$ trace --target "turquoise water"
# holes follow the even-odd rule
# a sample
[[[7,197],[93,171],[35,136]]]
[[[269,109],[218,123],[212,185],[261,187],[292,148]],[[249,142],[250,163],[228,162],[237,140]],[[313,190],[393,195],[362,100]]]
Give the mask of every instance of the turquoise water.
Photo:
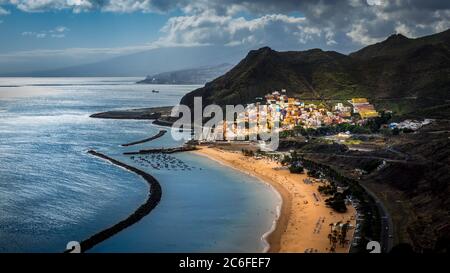
[[[147,121],[105,120],[88,118],[90,114],[109,110],[171,105],[177,104],[182,95],[198,86],[165,86],[136,85],[133,78],[0,78],[0,252],[62,252],[67,242],[74,240],[80,241],[125,218],[147,198],[148,185],[138,176],[85,153],[89,149],[94,149],[151,173],[160,181],[163,192],[161,204],[141,221],[93,248],[91,252],[239,252],[262,251],[265,245],[261,238],[272,226],[279,197],[271,188],[253,178],[218,164],[206,158],[188,153],[175,154],[172,159],[183,163],[184,168],[154,168],[122,154],[123,152],[152,147],[164,147],[180,145],[171,138],[170,133],[152,142],[124,148],[121,144],[145,138],[158,132],[160,128]],[[155,88],[161,93],[151,93]]]

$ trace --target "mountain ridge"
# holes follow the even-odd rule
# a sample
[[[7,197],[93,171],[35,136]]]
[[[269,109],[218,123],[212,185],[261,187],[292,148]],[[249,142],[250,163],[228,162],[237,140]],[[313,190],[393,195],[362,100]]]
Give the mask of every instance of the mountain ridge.
[[[0,73],[1,76],[12,77],[111,77],[120,77],[133,76],[142,77],[167,71],[172,71],[223,63],[236,63],[243,57],[242,48],[226,48],[229,50],[224,50],[224,46],[202,46],[200,47],[175,47],[157,48],[119,56],[110,59],[72,66],[46,70],[39,70],[23,72],[5,73]]]
[[[368,97],[369,99],[416,98],[413,103],[413,110],[423,107],[435,106],[440,100],[444,101],[450,99],[450,29],[443,32],[415,39],[411,39],[399,34],[389,36],[386,40],[366,47],[347,55],[332,51],[324,51],[320,49],[312,49],[304,51],[289,51],[279,52],[267,47],[249,51],[246,57],[225,74],[208,83],[203,87],[186,94],[179,103],[193,107],[193,96],[201,96],[205,104],[215,103],[221,105],[253,102],[256,97],[260,97],[274,90],[286,89],[288,96],[297,97],[305,99],[346,99],[359,96]]]

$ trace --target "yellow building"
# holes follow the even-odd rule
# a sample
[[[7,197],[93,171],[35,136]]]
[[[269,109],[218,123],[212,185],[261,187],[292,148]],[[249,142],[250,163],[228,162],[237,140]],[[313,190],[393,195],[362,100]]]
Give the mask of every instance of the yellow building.
[[[359,112],[360,115],[362,119],[371,118],[378,117],[379,115],[377,111],[371,110],[367,110],[369,111],[363,111]]]
[[[365,98],[352,98],[352,102],[353,104],[357,104],[368,103],[368,100]]]

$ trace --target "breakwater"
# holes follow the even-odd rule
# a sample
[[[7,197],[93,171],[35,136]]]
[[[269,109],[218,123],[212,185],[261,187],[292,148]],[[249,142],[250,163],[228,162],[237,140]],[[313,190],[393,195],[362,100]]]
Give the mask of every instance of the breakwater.
[[[124,147],[140,144],[154,140],[163,136],[167,131],[165,130],[160,130],[157,134],[151,137],[141,140],[133,142],[132,142],[125,144],[120,145]]]
[[[146,201],[125,219],[116,224],[97,233],[87,239],[83,240],[80,244],[82,253],[86,251],[130,226],[134,224],[150,213],[158,204],[160,202],[162,194],[162,190],[158,181],[151,175],[139,169],[121,162],[108,156],[90,149],[88,153],[92,155],[108,161],[115,165],[122,167],[141,176],[149,185],[148,197]]]
[[[184,146],[171,148],[161,148],[149,149],[145,149],[134,152],[125,152],[122,154],[127,155],[135,155],[144,154],[159,153],[172,154],[170,153],[183,152],[197,150],[197,147],[189,145],[188,146]]]

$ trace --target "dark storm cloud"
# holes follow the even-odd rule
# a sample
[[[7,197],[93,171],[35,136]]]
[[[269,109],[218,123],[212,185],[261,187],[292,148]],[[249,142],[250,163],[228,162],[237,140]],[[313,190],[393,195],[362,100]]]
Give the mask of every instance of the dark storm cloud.
[[[402,33],[411,37],[415,37],[443,31],[450,27],[450,1],[439,1],[399,0],[395,1],[379,0],[367,0],[309,1],[293,0],[289,1],[285,0],[273,1],[266,0],[246,1],[233,0],[223,1],[215,0],[211,1],[197,1],[187,4],[178,2],[188,16],[180,17],[176,24],[168,24],[166,30],[172,26],[178,30],[178,38],[183,41],[183,37],[192,37],[189,27],[181,29],[177,26],[184,24],[180,20],[190,21],[194,19],[206,21],[213,16],[220,16],[229,20],[231,25],[237,14],[244,12],[251,14],[257,18],[252,20],[246,20],[247,24],[256,23],[258,18],[262,19],[269,14],[299,14],[305,18],[303,22],[298,22],[293,25],[292,20],[274,20],[264,26],[266,37],[279,36],[269,32],[273,24],[286,24],[285,31],[280,31],[285,37],[285,42],[293,45],[307,42],[311,46],[325,47],[329,48],[335,46],[342,47],[350,44],[357,45],[367,45],[381,40],[393,33]],[[222,36],[226,34],[228,25],[224,24]],[[173,37],[177,36],[172,31],[167,31]],[[236,36],[230,35],[231,42],[237,42],[232,39]],[[281,28],[273,28],[279,32]]]
[[[194,1],[176,0],[0,0],[0,11],[7,9],[1,5],[8,3],[14,5],[20,10],[28,12],[69,9],[75,12],[86,12],[94,10],[119,13],[142,12],[167,12],[180,9],[184,16],[171,17],[162,30],[162,36],[157,42],[160,46],[175,44],[225,44],[232,45],[245,44],[254,45],[265,44],[270,45],[275,43],[294,48],[300,46],[308,47],[343,48],[351,48],[376,42],[393,33],[401,33],[413,37],[444,31],[450,27],[450,1],[423,0],[357,0],[317,1],[307,0],[200,0]]]

